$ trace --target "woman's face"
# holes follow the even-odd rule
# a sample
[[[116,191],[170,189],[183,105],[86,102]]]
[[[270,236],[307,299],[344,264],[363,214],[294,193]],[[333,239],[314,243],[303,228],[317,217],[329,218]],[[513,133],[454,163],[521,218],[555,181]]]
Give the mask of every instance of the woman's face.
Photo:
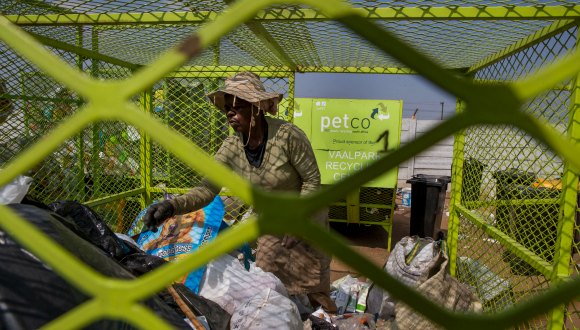
[[[252,112],[252,105],[248,102],[239,98],[236,98],[235,107],[233,103],[234,98],[232,95],[226,94],[225,97],[225,111],[228,122],[235,131],[243,134],[247,134],[249,132],[251,120]]]

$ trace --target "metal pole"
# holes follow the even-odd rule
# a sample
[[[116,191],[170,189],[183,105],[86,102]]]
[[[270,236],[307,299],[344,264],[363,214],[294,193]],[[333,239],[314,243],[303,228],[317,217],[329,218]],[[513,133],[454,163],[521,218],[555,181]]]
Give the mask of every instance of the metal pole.
[[[452,276],[456,276],[456,268],[458,244],[458,239],[460,220],[458,210],[456,210],[456,205],[460,205],[461,201],[461,195],[463,180],[463,171],[465,139],[466,130],[461,130],[455,133],[453,152],[452,182],[451,189],[451,196],[450,203],[449,218],[448,239],[447,237],[450,271]],[[456,112],[459,112],[463,111],[465,104],[460,100],[456,100]]]
[[[439,119],[443,120],[444,104],[444,102],[440,102],[441,106],[441,118]]]
[[[574,238],[577,204],[579,173],[579,169],[573,167],[569,164],[565,164],[564,174],[562,180],[562,195],[560,199],[560,206],[561,210],[557,231],[557,238],[551,279],[552,285],[560,283],[570,277],[570,265],[572,249],[574,246]],[[570,102],[569,124],[567,133],[571,141],[580,144],[580,73],[576,78],[572,85],[572,90]],[[566,306],[563,304],[553,310],[550,317],[549,329],[563,329],[566,316]],[[576,44],[579,45],[580,32],[577,36]]]

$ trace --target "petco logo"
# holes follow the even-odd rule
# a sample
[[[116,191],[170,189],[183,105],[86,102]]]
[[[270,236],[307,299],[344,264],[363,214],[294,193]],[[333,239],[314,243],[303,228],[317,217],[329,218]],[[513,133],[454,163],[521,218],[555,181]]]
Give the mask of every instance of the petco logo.
[[[371,122],[369,118],[360,118],[356,117],[350,118],[348,114],[344,114],[343,117],[336,116],[332,118],[328,116],[321,116],[321,132],[330,129],[369,129]]]
[[[345,114],[342,116],[336,116],[332,117],[328,116],[321,116],[320,127],[321,132],[329,130],[343,130],[356,129],[354,130],[362,129],[366,130],[370,128],[372,120],[377,120],[381,121],[390,119],[390,114],[387,108],[383,103],[378,103],[379,107],[375,108],[371,111],[370,118],[349,117],[349,115]]]

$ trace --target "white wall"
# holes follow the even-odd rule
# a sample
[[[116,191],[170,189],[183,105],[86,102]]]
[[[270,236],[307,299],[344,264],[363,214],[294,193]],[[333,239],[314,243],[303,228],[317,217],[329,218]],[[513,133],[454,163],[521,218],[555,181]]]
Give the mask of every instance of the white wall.
[[[405,181],[416,174],[438,175],[442,175],[450,176],[452,160],[454,138],[451,136],[436,144],[422,153],[400,164],[398,176],[399,186],[404,185]],[[418,136],[424,133],[442,121],[438,120],[417,120],[409,118],[402,119],[401,140],[401,146],[413,140]]]

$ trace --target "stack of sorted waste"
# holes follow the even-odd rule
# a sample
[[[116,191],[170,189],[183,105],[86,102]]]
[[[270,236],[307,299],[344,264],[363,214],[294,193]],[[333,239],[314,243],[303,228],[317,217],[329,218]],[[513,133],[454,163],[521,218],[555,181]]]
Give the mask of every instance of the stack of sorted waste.
[[[448,261],[444,240],[435,241],[430,238],[421,238],[414,236],[404,238],[397,243],[383,268],[385,272],[401,282],[415,289],[432,301],[439,305],[458,312],[478,312],[482,310],[482,306],[475,294],[473,288],[459,282],[450,276],[448,268]],[[338,315],[329,315],[320,310],[313,313],[305,324],[305,329],[350,329],[354,330],[371,329],[437,329],[438,327],[406,305],[398,301],[386,291],[368,281],[363,281],[348,275],[332,283],[332,295],[338,308]]]
[[[331,296],[337,307],[337,314],[329,314],[322,309],[314,310],[306,297],[289,296],[280,279],[256,266],[249,245],[241,251],[233,251],[193,271],[162,292],[142,302],[176,329],[286,329],[290,330],[311,329],[432,329],[437,327],[407,306],[397,301],[387,292],[368,281],[363,281],[348,275],[332,283]],[[108,277],[128,279],[138,277],[169,262],[184,258],[215,238],[219,232],[229,227],[224,221],[224,207],[222,199],[217,197],[210,205],[198,211],[168,219],[156,232],[141,229],[144,211],[136,218],[128,235],[114,233],[91,207],[72,201],[61,201],[46,205],[36,202],[32,205],[22,204],[9,204],[11,209],[49,236],[84,263]],[[43,262],[0,229],[0,279],[0,301],[6,302],[0,312],[0,328],[13,329],[37,328],[47,324],[90,298],[62,278]],[[439,305],[458,311],[468,312],[481,310],[481,304],[470,288],[450,276],[444,242],[427,238],[405,237],[395,246],[384,267],[387,273],[409,286],[414,288]],[[91,329],[124,329],[133,327],[118,320],[101,320],[87,327]],[[28,199],[19,195],[13,202],[28,203]],[[22,189],[26,189],[26,182],[17,183]]]
[[[52,203],[44,208],[23,204],[12,204],[8,205],[13,211],[50,237],[70,253],[88,266],[108,277],[114,278],[131,279],[164,264],[164,260],[144,253],[116,236],[97,215],[87,206],[70,201]],[[2,266],[0,270],[0,299],[3,303],[3,307],[0,311],[0,329],[34,329],[42,327],[91,298],[65,280],[50,267],[21,245],[6,232],[0,229],[0,258]],[[212,329],[227,329],[229,314],[216,304],[195,294],[184,287],[176,286],[148,298],[142,302],[176,329],[192,329],[186,311],[206,321]],[[90,329],[132,329],[130,325],[118,320],[100,320],[85,328]],[[180,307],[177,300],[188,302],[187,309]]]
[[[44,232],[83,262],[106,276],[129,279],[142,275],[167,263],[184,257],[215,238],[219,231],[229,227],[221,221],[224,213],[221,199],[217,198],[207,208],[165,222],[155,233],[147,231],[132,236],[114,233],[91,207],[72,201],[61,201],[46,205],[36,202],[32,205],[14,203],[8,206],[18,214]],[[146,300],[144,304],[177,329],[302,329],[303,325],[297,306],[288,296],[286,289],[277,277],[256,267],[250,248],[247,244],[243,249],[225,255],[177,280],[174,285]],[[0,329],[14,329],[38,328],[47,324],[90,298],[63,279],[46,264],[37,258],[0,229],[0,256],[3,266],[0,272],[0,300],[8,303],[0,312]],[[88,329],[128,329],[133,327],[120,321],[102,320],[89,326]],[[29,199],[21,197],[10,201],[26,203]],[[140,221],[139,216],[134,223],[134,228]]]

